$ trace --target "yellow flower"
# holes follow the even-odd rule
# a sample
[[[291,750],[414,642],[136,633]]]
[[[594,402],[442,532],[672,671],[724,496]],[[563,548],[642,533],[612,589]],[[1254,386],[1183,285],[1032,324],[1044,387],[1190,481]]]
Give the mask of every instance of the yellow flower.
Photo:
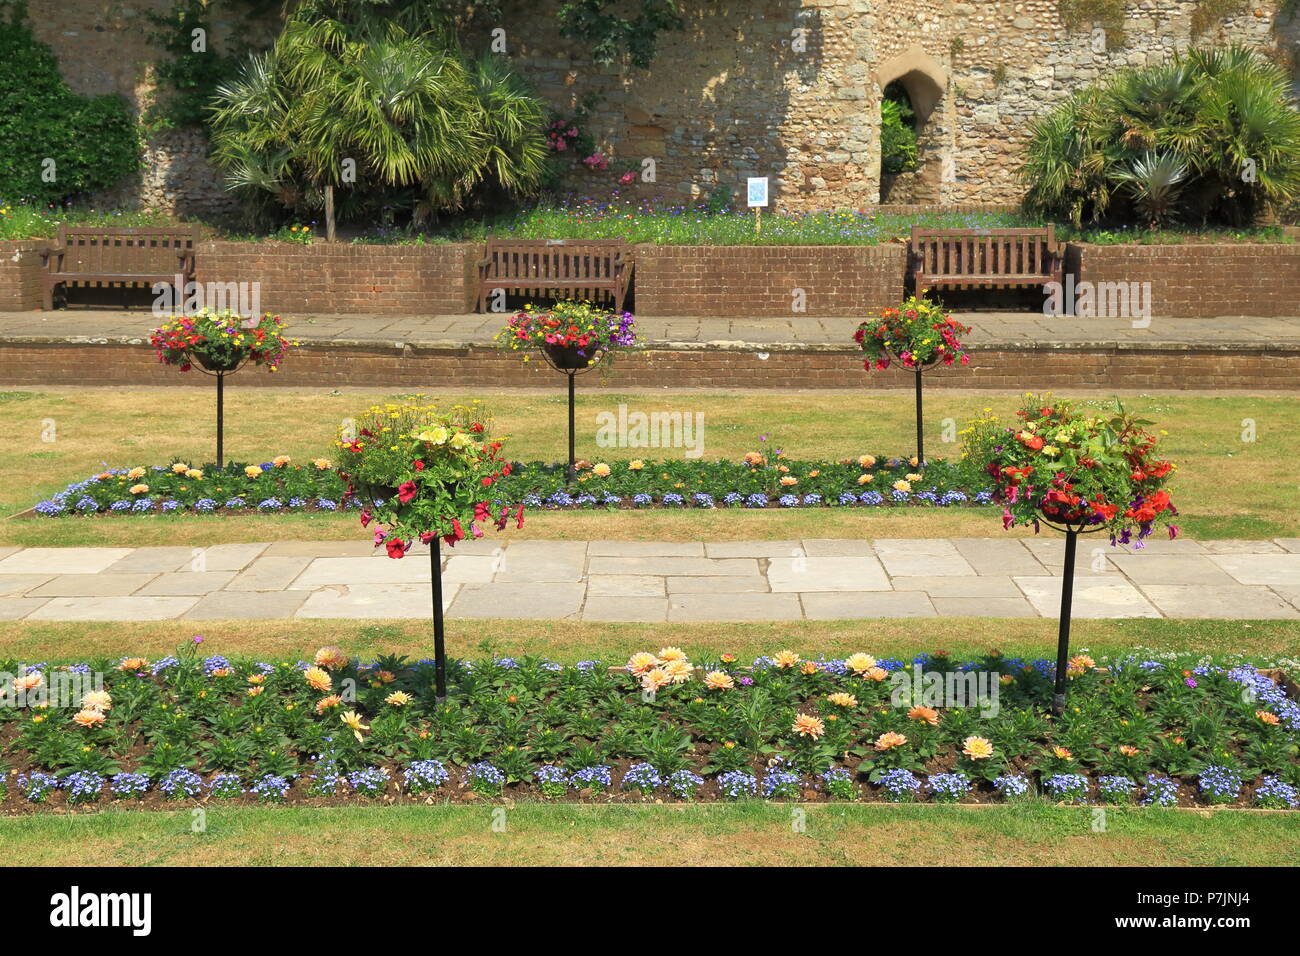
[[[836,692],[827,697],[828,702],[841,707],[851,708],[858,706],[858,700],[854,695],[843,692]]]
[[[318,691],[324,692],[332,689],[332,680],[329,674],[324,670],[318,667],[313,667],[307,669],[304,673],[304,677],[309,686]]]
[[[129,490],[133,494],[143,494],[149,492],[149,485],[142,483],[133,485]]]
[[[1255,717],[1263,723],[1267,725],[1274,726],[1280,724],[1280,718],[1276,715],[1270,712],[1261,710],[1255,712]]]
[[[319,700],[315,705],[315,709],[318,714],[324,712],[325,710],[340,706],[342,703],[342,699],[339,695],[331,694]]]
[[[774,655],[773,660],[777,667],[782,668],[792,668],[798,663],[800,659],[798,654],[788,650],[783,650]]]
[[[796,734],[809,737],[815,740],[821,737],[825,732],[824,722],[819,718],[811,715],[799,714],[795,718],[791,729]]]
[[[972,759],[987,759],[993,755],[993,745],[987,739],[977,736],[971,736],[964,739],[962,752]]]
[[[706,674],[704,680],[705,685],[711,690],[725,690],[734,688],[734,681],[732,677],[724,672],[720,671],[711,671]]]
[[[256,465],[249,465],[245,467],[244,471],[247,477],[251,478],[255,478],[262,474],[262,469]]]
[[[684,683],[689,679],[695,667],[685,660],[678,659],[668,661],[663,664],[662,669],[669,678],[669,682],[677,684]]]
[[[317,458],[312,461],[313,466],[319,470],[329,470],[331,467],[331,463],[328,459],[322,458]]]
[[[913,473],[909,473],[904,476],[908,482],[914,482],[921,481],[923,477],[922,475]]]
[[[415,436],[418,440],[435,445],[442,445],[446,443],[450,437],[450,433],[447,428],[440,426],[436,426],[432,428],[424,430]]]
[[[185,473],[187,478],[194,480],[201,480],[204,476],[203,470],[197,469],[190,469]]]
[[[888,672],[879,666],[875,666],[868,669],[863,676],[867,679],[878,682],[882,682],[888,678]]]
[[[31,673],[15,678],[13,682],[13,690],[20,692],[34,689],[41,686],[43,682],[43,676],[39,673]]]
[[[290,456],[282,455],[272,459],[272,463],[277,467],[282,467],[288,464],[291,460]]]
[[[608,477],[611,472],[609,464],[603,463],[597,463],[592,469],[592,473],[598,477]]]
[[[369,726],[363,723],[361,715],[354,710],[350,710],[340,715],[340,719],[347,727],[353,731],[354,735],[358,741],[362,741],[363,737],[360,731],[369,729]]]
[[[264,692],[265,688],[264,686],[255,686],[247,688],[246,695],[251,697],[260,695]]]
[[[778,482],[783,486],[792,486],[798,484],[798,479],[791,476],[784,476]]]
[[[864,468],[870,468],[875,466],[877,461],[872,455],[863,455],[858,458],[858,464]]]
[[[629,470],[638,471],[644,469],[645,465],[644,460],[636,459],[628,463]]]
[[[873,481],[875,476],[870,473],[864,473],[858,477],[857,482],[860,485],[867,484]]]
[[[112,708],[112,696],[106,691],[98,690],[100,691],[90,691],[83,696],[82,703],[83,709],[106,711]]]
[[[73,720],[81,726],[88,728],[97,726],[103,723],[105,719],[105,715],[102,711],[93,709],[84,709],[73,715]]]
[[[171,467],[172,472],[178,474],[186,473],[190,468],[187,464],[178,462],[173,464]]]
[[[670,678],[666,671],[658,667],[654,667],[641,676],[641,685],[644,690],[654,691],[661,688],[670,682]]]
[[[911,485],[906,480],[897,480],[892,486],[894,490],[905,492],[911,492]]]
[[[874,746],[877,751],[886,751],[903,745],[907,743],[906,736],[892,731],[881,734],[874,743]]]
[[[409,705],[413,700],[411,696],[401,691],[396,691],[385,697],[385,703],[399,707]]]
[[[851,670],[860,675],[865,673],[870,669],[876,666],[877,662],[875,658],[862,652],[851,654],[845,661],[846,666]]]
[[[687,656],[683,650],[675,646],[663,647],[659,652],[658,657],[659,662],[664,663],[672,661],[685,661]]]
[[[1054,746],[1052,750],[1053,755],[1058,759],[1067,760],[1072,758],[1072,752],[1064,747],[1059,746]]]
[[[127,472],[127,478],[132,479],[137,479],[142,477],[146,474],[146,470],[142,467],[136,467]]]
[[[348,662],[348,658],[340,648],[335,646],[327,646],[319,648],[314,656],[314,662],[317,666],[332,670],[342,669]]]
[[[636,652],[629,660],[626,666],[633,676],[641,676],[658,666],[659,660],[656,656],[647,652]]]

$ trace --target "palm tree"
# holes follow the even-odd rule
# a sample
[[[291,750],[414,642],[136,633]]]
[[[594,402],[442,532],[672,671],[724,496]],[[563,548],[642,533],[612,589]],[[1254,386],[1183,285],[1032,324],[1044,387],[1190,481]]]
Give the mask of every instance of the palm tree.
[[[539,188],[545,154],[544,107],[497,57],[467,62],[443,29],[411,33],[399,21],[381,22],[372,18],[353,23],[317,14],[324,4],[307,4],[293,14],[270,53],[252,59],[238,80],[220,89],[213,113],[214,159],[226,169],[230,188],[286,205],[325,207],[328,239],[335,234],[334,193],[340,187],[370,196],[382,192],[403,196],[417,222],[443,209],[459,209],[474,189],[488,187],[525,195]],[[345,161],[355,163],[355,184],[345,176]]]
[[[1158,227],[1168,219],[1176,207],[1180,188],[1188,176],[1188,167],[1176,154],[1148,152],[1141,157],[1133,160],[1129,165],[1113,170],[1110,174],[1112,179],[1126,187],[1126,191],[1136,207],[1146,218],[1148,226]]]

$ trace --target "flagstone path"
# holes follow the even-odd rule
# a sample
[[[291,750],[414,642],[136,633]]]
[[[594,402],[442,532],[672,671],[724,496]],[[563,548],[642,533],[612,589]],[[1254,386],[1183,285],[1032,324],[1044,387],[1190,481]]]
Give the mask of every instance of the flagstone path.
[[[1059,605],[1063,540],[1047,536],[1032,539],[1002,538],[695,542],[563,541],[484,539],[443,551],[444,606],[450,617],[655,622],[787,621],[897,617],[1054,617]],[[82,548],[0,548],[0,621],[126,621],[317,618],[425,618],[430,612],[428,549],[423,547],[398,562],[362,542],[289,542],[204,547]],[[1300,538],[1265,541],[1155,541],[1135,552],[1084,539],[1078,552],[1073,615],[1082,618],[1300,618]]]

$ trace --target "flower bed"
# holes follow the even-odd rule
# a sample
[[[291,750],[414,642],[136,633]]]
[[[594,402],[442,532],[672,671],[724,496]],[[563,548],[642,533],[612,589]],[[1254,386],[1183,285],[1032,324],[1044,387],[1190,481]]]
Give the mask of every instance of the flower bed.
[[[565,488],[564,466],[539,462],[511,464],[511,472],[493,485],[493,505],[523,505],[528,508],[783,508],[837,506],[904,506],[937,507],[981,505],[991,502],[991,491],[970,484],[964,468],[940,461],[919,469],[909,461],[868,456],[840,461],[799,461],[753,453],[740,461],[678,461],[582,462],[576,484]],[[228,463],[223,469],[174,461],[171,465],[108,470],[74,483],[34,507],[39,516],[114,514],[209,514],[331,512],[362,505],[346,495],[346,485],[328,459],[316,459],[302,466],[281,455],[271,461],[254,464]]]
[[[1061,718],[1050,717],[1051,663],[990,655],[960,664],[937,652],[906,661],[875,659],[864,653],[809,662],[785,650],[742,667],[729,655],[692,662],[677,648],[636,654],[624,665],[587,661],[565,666],[538,657],[452,662],[452,696],[440,706],[431,691],[432,662],[391,658],[354,662],[339,648],[321,648],[311,661],[269,663],[203,654],[198,638],[161,660],[134,658],[57,667],[2,662],[14,706],[0,707],[0,746],[8,765],[0,796],[6,810],[110,804],[155,807],[199,800],[241,802],[442,801],[506,796],[601,801],[774,799],[959,802],[993,802],[1042,795],[1063,803],[1297,807],[1299,708],[1276,675],[1239,662],[1221,665],[1125,657],[1101,667],[1083,654],[1070,660],[1071,705]],[[971,678],[989,688],[971,707],[930,700],[936,677],[941,695]],[[55,698],[74,679],[99,675],[100,686]]]

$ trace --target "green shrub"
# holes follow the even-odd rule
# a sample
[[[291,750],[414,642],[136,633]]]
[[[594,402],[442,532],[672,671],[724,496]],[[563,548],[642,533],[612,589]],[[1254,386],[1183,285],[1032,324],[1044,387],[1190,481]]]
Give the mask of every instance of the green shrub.
[[[918,153],[917,138],[910,121],[912,111],[909,105],[899,100],[886,97],[881,100],[881,163],[882,172],[889,174],[911,171],[917,168]]]
[[[76,194],[112,187],[139,167],[138,129],[126,102],[115,95],[84,97],[71,92],[61,76],[51,49],[35,39],[27,22],[25,4],[0,4],[0,195],[13,201],[29,198],[41,203],[59,203]],[[45,181],[51,171],[53,181]]]
[[[1169,221],[1239,226],[1250,224],[1269,207],[1283,209],[1300,198],[1300,115],[1285,73],[1258,53],[1236,46],[1227,49],[1192,51],[1159,66],[1121,71],[1103,85],[1086,88],[1031,125],[1031,139],[1021,174],[1028,186],[1025,202],[1031,213],[1066,218],[1077,227],[1087,222],[1158,227]]]

